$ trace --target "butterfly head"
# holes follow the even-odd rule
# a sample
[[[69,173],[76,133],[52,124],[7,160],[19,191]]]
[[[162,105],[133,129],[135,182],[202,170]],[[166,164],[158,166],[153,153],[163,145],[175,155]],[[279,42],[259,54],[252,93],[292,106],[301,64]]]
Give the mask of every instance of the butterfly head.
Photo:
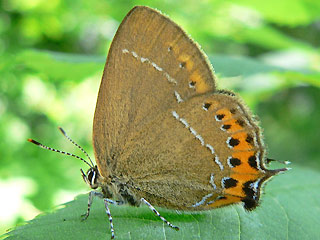
[[[82,176],[84,180],[90,187],[90,188],[95,189],[99,187],[98,180],[100,176],[99,171],[97,167],[98,166],[94,166],[89,168],[86,173],[81,169],[80,169]]]

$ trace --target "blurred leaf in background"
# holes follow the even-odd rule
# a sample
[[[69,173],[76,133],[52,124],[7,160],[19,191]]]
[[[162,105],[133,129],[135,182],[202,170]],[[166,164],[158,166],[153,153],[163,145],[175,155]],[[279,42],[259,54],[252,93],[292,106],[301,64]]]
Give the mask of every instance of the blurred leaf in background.
[[[320,130],[319,126],[320,114],[320,53],[319,49],[320,23],[320,2],[316,0],[251,1],[245,0],[230,1],[216,0],[201,1],[111,0],[72,1],[50,0],[1,0],[0,6],[0,135],[2,140],[0,144],[0,233],[58,204],[71,200],[78,193],[88,191],[80,176],[79,168],[84,166],[80,161],[45,151],[27,143],[26,139],[31,137],[49,146],[81,155],[57,130],[58,125],[64,127],[68,134],[89,152],[93,156],[91,141],[92,121],[98,89],[109,45],[120,22],[129,10],[136,5],[146,5],[161,10],[186,30],[202,47],[209,57],[219,78],[218,84],[220,88],[233,89],[243,97],[260,119],[271,158],[286,160],[320,171],[320,153],[318,149]]]

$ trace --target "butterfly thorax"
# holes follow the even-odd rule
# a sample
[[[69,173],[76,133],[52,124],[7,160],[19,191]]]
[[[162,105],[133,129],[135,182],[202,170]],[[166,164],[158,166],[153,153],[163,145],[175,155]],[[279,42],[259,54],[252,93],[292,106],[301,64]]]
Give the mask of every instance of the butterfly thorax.
[[[102,176],[99,171],[97,166],[89,168],[86,174],[82,173],[83,178],[85,182],[89,185],[91,189],[95,189],[100,188],[104,198],[113,199],[122,204],[129,204],[133,206],[139,206],[141,202],[135,195],[135,194],[130,191],[129,186],[131,185],[128,179],[124,178],[119,178],[115,176],[111,175],[107,177]]]

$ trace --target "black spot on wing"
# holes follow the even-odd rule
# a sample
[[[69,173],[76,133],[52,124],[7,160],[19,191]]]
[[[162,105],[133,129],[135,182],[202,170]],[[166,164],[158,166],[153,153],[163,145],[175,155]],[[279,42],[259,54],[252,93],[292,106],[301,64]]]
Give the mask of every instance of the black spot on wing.
[[[224,187],[227,188],[231,188],[237,186],[238,181],[236,179],[232,178],[227,178],[225,179],[224,180]]]
[[[235,167],[241,165],[241,160],[237,158],[231,158],[229,161],[232,166]]]

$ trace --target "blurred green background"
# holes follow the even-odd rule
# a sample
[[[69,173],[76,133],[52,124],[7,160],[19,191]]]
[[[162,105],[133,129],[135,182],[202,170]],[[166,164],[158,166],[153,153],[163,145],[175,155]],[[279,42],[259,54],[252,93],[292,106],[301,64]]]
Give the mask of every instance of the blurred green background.
[[[320,171],[319,139],[320,135],[320,51],[320,1],[316,0],[251,1],[247,0],[227,1],[223,0],[183,1],[150,0],[146,1],[122,0],[50,0],[1,0],[0,6],[0,137],[0,235],[7,229],[71,199],[79,193],[89,191],[80,175],[79,168],[86,166],[79,160],[40,149],[27,142],[26,138],[33,138],[47,145],[83,156],[79,150],[72,146],[57,130],[57,126],[62,126],[70,136],[93,156],[91,140],[92,122],[96,99],[105,60],[111,40],[119,24],[128,11],[135,5],[146,5],[159,9],[184,28],[202,47],[209,57],[219,78],[218,87],[232,89],[240,94],[259,117],[263,128],[270,158],[290,161]]]

